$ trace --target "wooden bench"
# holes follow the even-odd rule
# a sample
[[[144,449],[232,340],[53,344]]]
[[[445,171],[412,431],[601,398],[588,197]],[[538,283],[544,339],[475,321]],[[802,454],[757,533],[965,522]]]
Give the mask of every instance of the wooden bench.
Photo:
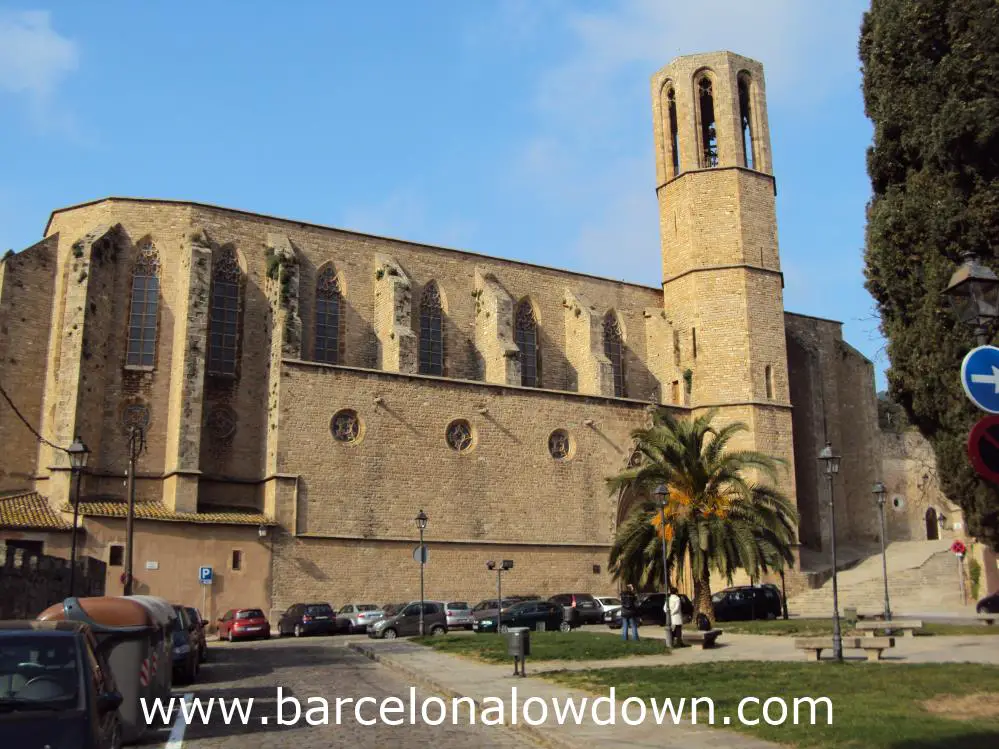
[[[903,636],[909,638],[914,637],[915,630],[924,628],[923,622],[919,620],[894,620],[890,622],[886,620],[884,621],[865,621],[857,622],[855,629],[862,632],[866,636],[874,636],[877,631],[886,631],[886,633],[902,633]]]
[[[852,649],[864,649],[868,661],[881,661],[881,652],[894,646],[893,638],[883,637],[843,637],[842,642],[843,650]],[[816,638],[805,638],[795,640],[795,648],[806,651],[807,660],[818,661],[823,650],[833,650],[833,638],[816,637]]]
[[[717,639],[723,632],[723,630],[715,629],[704,631],[696,630],[686,631],[682,631],[682,642],[690,644],[700,643],[702,649],[713,648]]]

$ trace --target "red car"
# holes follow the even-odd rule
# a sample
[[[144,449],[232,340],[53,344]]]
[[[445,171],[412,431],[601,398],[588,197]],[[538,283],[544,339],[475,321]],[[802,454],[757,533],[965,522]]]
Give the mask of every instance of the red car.
[[[261,638],[266,639],[270,637],[270,625],[263,611],[255,608],[248,608],[244,609],[230,609],[218,620],[219,626],[218,631],[219,639],[225,639],[231,642],[240,639],[252,639]]]

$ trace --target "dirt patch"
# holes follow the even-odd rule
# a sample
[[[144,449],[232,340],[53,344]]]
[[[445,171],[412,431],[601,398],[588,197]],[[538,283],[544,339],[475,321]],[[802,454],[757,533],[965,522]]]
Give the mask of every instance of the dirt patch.
[[[941,695],[923,702],[922,706],[928,711],[938,715],[956,720],[971,720],[985,718],[999,718],[999,693],[978,693],[960,696],[952,695]]]

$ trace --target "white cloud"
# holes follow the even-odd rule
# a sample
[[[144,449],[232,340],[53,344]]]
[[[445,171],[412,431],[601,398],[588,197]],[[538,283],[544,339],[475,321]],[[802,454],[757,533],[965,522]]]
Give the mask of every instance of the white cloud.
[[[571,249],[588,272],[654,284],[658,283],[658,225],[654,192],[654,164],[651,153],[651,108],[648,83],[653,73],[679,55],[727,49],[761,61],[766,72],[769,108],[793,112],[802,119],[813,115],[827,96],[859,80],[856,46],[864,0],[830,3],[803,2],[799,0],[718,0],[712,3],[691,3],[672,0],[624,0],[592,10],[580,10],[578,5],[549,6],[545,20],[551,37],[565,40],[565,55],[540,73],[532,101],[537,118],[532,136],[519,146],[519,158],[511,165],[511,178],[554,205],[576,205],[575,214],[583,217]],[[510,0],[493,22],[496,37],[508,32],[516,39],[539,24],[537,8]]]
[[[0,92],[27,97],[30,114],[41,123],[51,119],[54,94],[62,80],[77,69],[79,56],[76,43],[60,34],[52,28],[50,14],[45,11],[18,11],[0,10]]]

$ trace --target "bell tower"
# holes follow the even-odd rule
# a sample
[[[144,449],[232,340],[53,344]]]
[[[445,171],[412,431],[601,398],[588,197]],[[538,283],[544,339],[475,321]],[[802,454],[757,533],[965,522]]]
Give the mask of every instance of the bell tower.
[[[665,312],[674,330],[673,354],[690,387],[690,406],[697,413],[716,406],[721,421],[741,420],[751,428],[750,444],[740,445],[786,459],[789,473],[781,479],[781,489],[794,498],[793,451],[781,273],[777,238],[775,204],[776,189],[772,165],[762,64],[728,51],[678,57],[652,77],[658,203],[659,207]]]

